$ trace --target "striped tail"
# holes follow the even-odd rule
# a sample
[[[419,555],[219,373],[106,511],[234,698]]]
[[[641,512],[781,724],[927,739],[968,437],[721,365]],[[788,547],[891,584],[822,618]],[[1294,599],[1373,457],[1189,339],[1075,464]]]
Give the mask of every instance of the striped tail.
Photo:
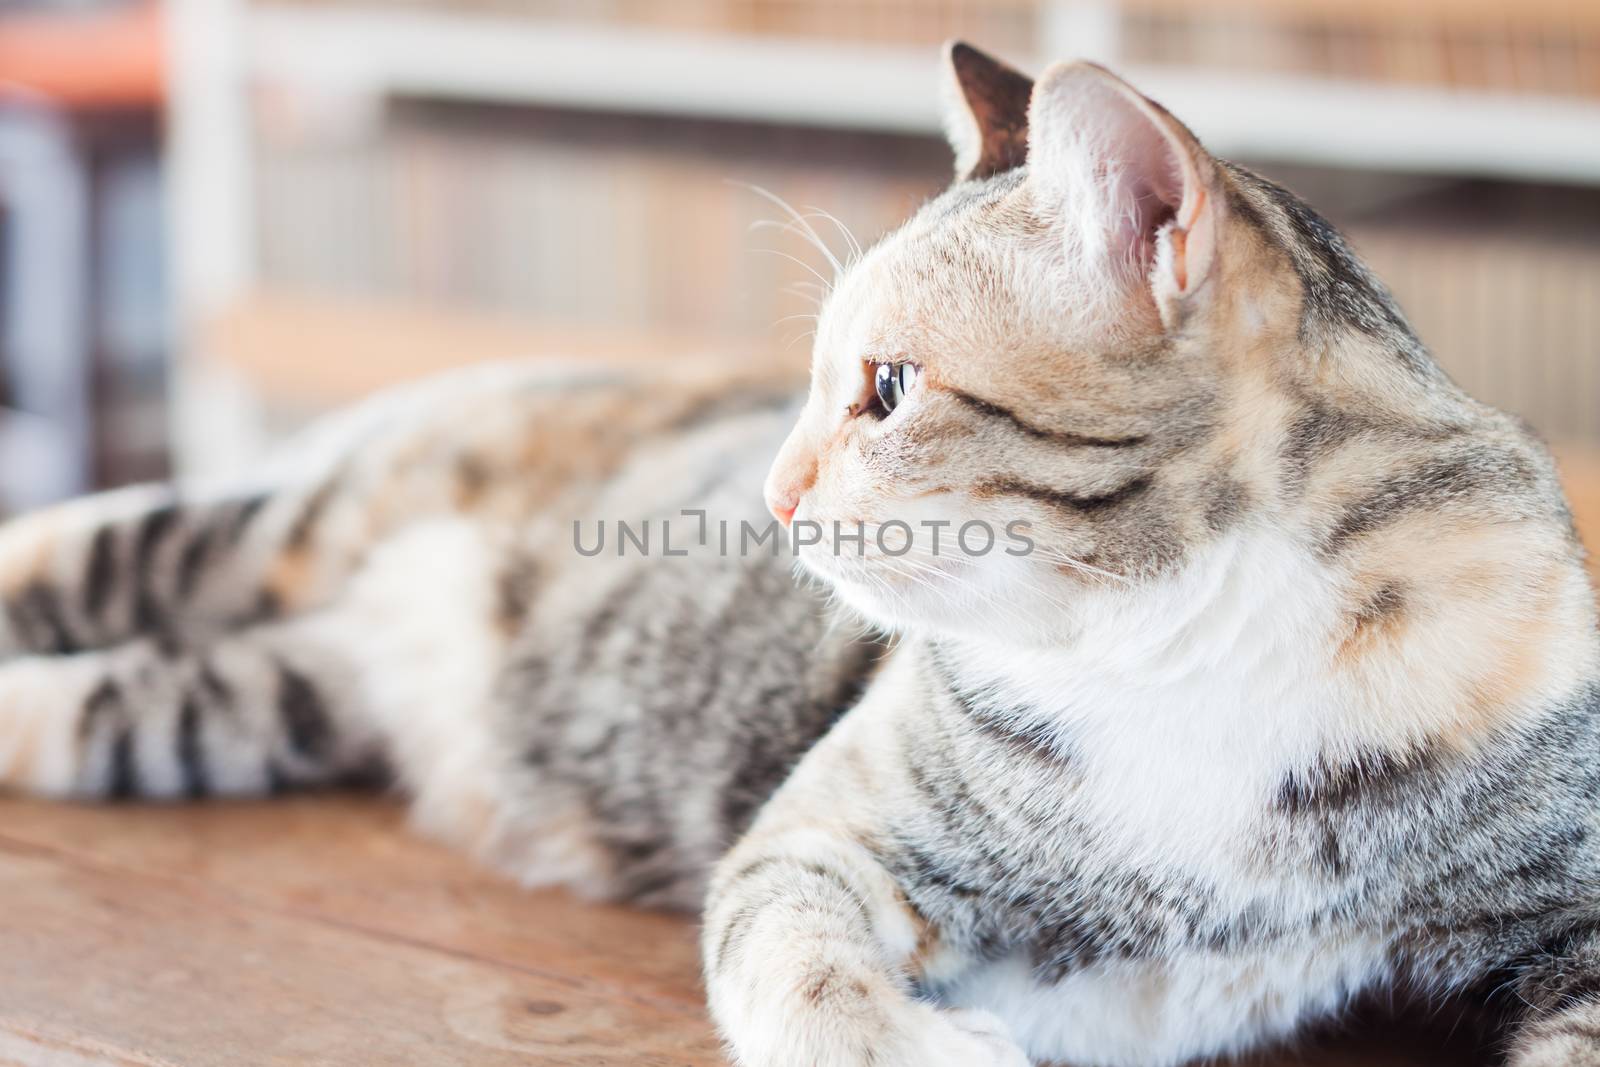
[[[0,666],[0,784],[30,792],[89,798],[159,797],[164,798],[263,794],[291,786],[332,782],[377,768],[380,748],[360,705],[352,665],[317,635],[314,621],[258,625],[221,638],[198,650],[176,650],[151,640],[135,640],[113,649],[57,656],[23,655]]]
[[[168,797],[264,793],[289,785],[331,781],[371,767],[378,748],[359,708],[357,680],[345,633],[327,610],[358,557],[329,550],[324,528],[328,490],[263,490],[190,501],[169,488],[153,487],[108,493],[14,520],[0,528],[0,785],[32,792],[88,797]]]

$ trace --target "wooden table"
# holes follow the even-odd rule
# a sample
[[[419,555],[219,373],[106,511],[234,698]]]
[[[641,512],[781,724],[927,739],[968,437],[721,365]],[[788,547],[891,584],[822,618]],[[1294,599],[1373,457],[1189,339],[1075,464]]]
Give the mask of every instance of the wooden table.
[[[256,803],[101,808],[9,801],[0,806],[0,1064],[254,1067],[323,1064],[406,1067],[526,1065],[672,1067],[723,1063],[702,1007],[693,924],[688,919],[580,903],[560,892],[527,892],[406,831],[400,805],[371,797],[325,796]],[[1277,1055],[1252,1062],[1276,1066],[1459,1064],[1461,1060],[1425,1056],[1427,1036],[1385,1031],[1295,1056]]]
[[[0,1064],[252,1067],[322,1064],[405,1067],[522,1065],[680,1067],[722,1063],[702,1007],[693,924],[681,918],[582,904],[559,892],[527,892],[405,831],[399,804],[375,798],[325,796],[261,803],[168,807],[75,807],[16,800],[0,802]],[[1251,1061],[1273,1067],[1461,1065],[1472,1061],[1466,1052],[1439,1052],[1434,1037],[1407,1031],[1358,1029],[1350,1039]],[[1600,533],[1600,461],[1575,455],[1565,464],[1581,526]]]

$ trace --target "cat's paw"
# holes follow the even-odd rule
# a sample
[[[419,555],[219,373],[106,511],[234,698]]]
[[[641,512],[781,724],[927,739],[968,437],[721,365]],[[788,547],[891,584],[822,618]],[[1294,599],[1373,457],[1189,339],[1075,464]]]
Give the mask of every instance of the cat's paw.
[[[935,1008],[928,1005],[925,1017],[914,1024],[916,1047],[911,1060],[903,1065],[896,1063],[895,1067],[975,1067],[1030,1067],[1030,1062],[1023,1050],[1014,1043],[1004,1022],[997,1016],[985,1011]]]

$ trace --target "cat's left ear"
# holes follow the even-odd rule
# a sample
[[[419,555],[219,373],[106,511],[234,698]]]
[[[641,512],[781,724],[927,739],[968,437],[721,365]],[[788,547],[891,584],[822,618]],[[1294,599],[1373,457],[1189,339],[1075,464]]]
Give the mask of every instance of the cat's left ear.
[[[1028,146],[1028,111],[1034,81],[1011,67],[965,43],[957,41],[947,44],[945,51],[944,122],[955,157],[955,180],[981,179],[1018,167],[1026,161]]]
[[[1030,181],[1063,222],[1065,237],[1080,256],[1114,277],[1137,272],[1146,282],[1164,321],[1171,325],[1213,275],[1224,200],[1219,166],[1182,122],[1112,73],[1090,62],[1054,66],[1040,80],[1030,106]]]

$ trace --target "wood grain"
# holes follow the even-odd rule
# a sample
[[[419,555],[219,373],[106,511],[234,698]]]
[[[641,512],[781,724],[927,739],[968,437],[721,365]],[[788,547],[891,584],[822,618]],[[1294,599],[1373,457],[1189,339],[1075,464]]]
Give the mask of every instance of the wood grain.
[[[277,805],[91,808],[8,802],[0,819],[0,1057],[22,1064],[66,1062],[209,1065],[346,1064],[712,1064],[721,1062],[699,1004],[690,929],[682,920],[582,905],[558,894],[527,894],[402,831],[395,807],[373,799],[303,798]]]

